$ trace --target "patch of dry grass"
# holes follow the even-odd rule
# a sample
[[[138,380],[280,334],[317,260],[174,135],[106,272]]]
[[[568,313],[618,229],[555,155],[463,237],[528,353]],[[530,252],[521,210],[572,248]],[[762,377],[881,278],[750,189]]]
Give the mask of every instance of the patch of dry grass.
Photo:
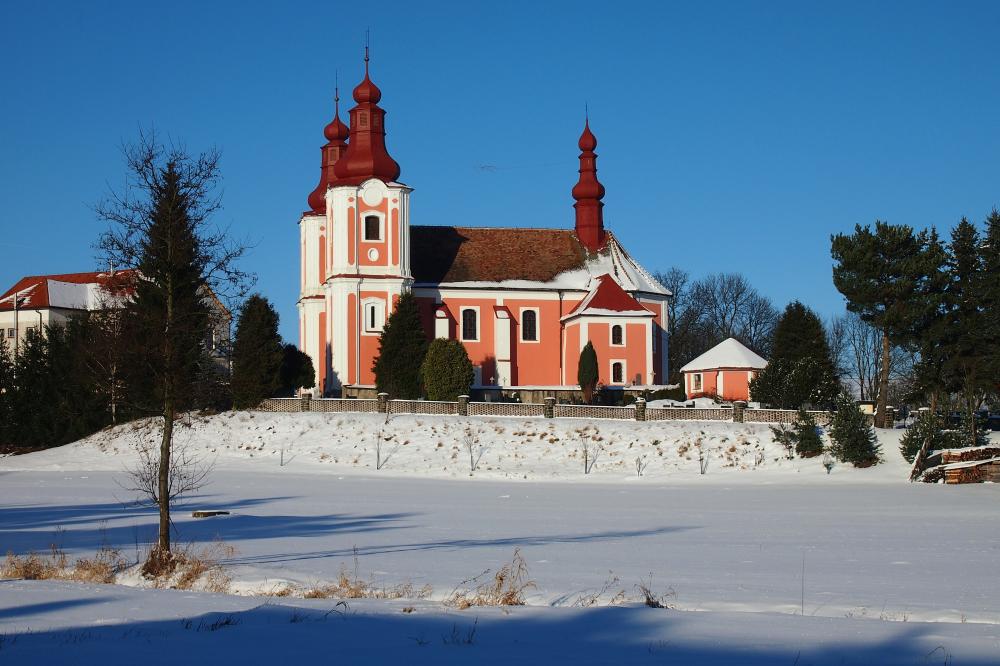
[[[492,579],[481,583],[477,582],[491,573],[489,569],[475,577],[460,584],[443,603],[461,609],[477,606],[514,606],[525,605],[524,592],[535,587],[535,583],[528,578],[527,564],[519,549],[515,549],[511,562],[507,563],[494,573]]]
[[[71,567],[66,553],[53,544],[48,555],[31,552],[20,556],[9,552],[0,573],[3,577],[30,580],[69,580],[79,582],[113,584],[118,575],[127,569],[129,564],[120,551],[109,546],[103,546],[93,557],[77,559]]]

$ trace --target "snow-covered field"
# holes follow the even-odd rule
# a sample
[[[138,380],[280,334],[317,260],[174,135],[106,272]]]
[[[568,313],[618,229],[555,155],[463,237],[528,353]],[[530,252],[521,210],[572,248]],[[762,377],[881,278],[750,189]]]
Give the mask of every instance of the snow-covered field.
[[[907,465],[896,452],[898,432],[881,433],[887,463],[865,471],[837,465],[829,476],[818,460],[787,460],[765,425],[688,422],[667,423],[400,416],[386,424],[376,415],[239,413],[198,420],[180,430],[179,443],[215,462],[210,484],[175,513],[179,541],[204,544],[218,538],[237,549],[224,565],[242,595],[323,584],[346,569],[388,586],[404,583],[433,589],[426,600],[351,600],[346,610],[334,601],[227,595],[55,582],[0,581],[0,663],[137,663],[173,663],[179,650],[193,663],[245,663],[324,656],[353,663],[563,662],[596,663],[1000,664],[1000,491],[996,485],[949,486],[906,483]],[[123,469],[133,462],[135,442],[150,433],[127,426],[60,449],[0,459],[0,550],[21,553],[58,544],[72,556],[87,555],[106,542],[131,553],[155,534],[155,513],[132,505]],[[452,609],[440,604],[460,582],[509,561],[519,547],[536,587],[527,590],[525,607]],[[636,585],[645,581],[675,609],[641,607]],[[591,475],[583,475],[582,438],[602,450]],[[389,462],[375,470],[375,436],[381,429]],[[191,508],[229,509],[230,516],[193,520]],[[481,459],[471,477],[467,442]],[[634,459],[644,457],[649,463],[639,479]],[[626,607],[605,605],[622,590]],[[707,474],[700,474],[699,448],[708,459]],[[605,588],[596,606],[579,607]]]

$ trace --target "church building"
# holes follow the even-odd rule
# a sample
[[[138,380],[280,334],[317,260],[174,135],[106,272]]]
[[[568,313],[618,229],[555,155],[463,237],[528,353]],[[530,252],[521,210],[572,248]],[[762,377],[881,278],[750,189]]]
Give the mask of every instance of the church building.
[[[457,339],[464,344],[475,368],[474,388],[501,390],[576,389],[579,354],[589,340],[598,356],[600,383],[611,386],[664,384],[667,377],[667,301],[671,294],[633,259],[603,222],[604,188],[597,178],[596,139],[587,122],[579,139],[579,179],[572,189],[576,223],[565,228],[497,228],[411,224],[411,187],[400,181],[401,167],[388,153],[385,141],[385,112],[379,105],[382,93],[369,77],[367,52],[364,79],[354,90],[348,125],[339,118],[339,99],[333,120],[325,127],[320,182],[308,197],[309,208],[300,218],[301,265],[299,310],[300,346],[315,362],[318,395],[368,395],[376,383],[372,369],[381,329],[400,295],[410,291],[417,297],[427,336]]]

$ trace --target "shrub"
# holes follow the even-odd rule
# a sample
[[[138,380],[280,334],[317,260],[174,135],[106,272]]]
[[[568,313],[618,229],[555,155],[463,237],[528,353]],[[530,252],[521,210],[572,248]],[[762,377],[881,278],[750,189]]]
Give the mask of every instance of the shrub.
[[[813,415],[804,410],[800,410],[793,425],[795,441],[795,450],[798,455],[803,458],[815,457],[823,453],[823,444],[819,429]]]
[[[589,340],[582,350],[579,357],[578,372],[578,383],[582,390],[584,395],[584,401],[590,404],[599,380],[598,360],[595,349]]]
[[[464,345],[460,341],[437,338],[431,342],[421,367],[421,375],[426,396],[431,400],[454,401],[460,395],[467,394],[474,378],[474,369]]]
[[[840,461],[850,463],[856,467],[869,467],[881,462],[880,449],[873,429],[858,406],[849,395],[841,394],[837,400],[837,409],[833,417],[830,429],[830,434],[832,442],[831,451]]]

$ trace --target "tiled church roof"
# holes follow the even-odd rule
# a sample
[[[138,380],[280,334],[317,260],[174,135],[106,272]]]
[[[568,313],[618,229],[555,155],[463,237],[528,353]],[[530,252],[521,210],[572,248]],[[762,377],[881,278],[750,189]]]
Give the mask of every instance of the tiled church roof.
[[[564,272],[584,267],[586,251],[570,229],[480,228],[413,225],[411,229],[411,272],[417,284],[436,284],[444,282],[489,282],[520,281],[547,282]]]

